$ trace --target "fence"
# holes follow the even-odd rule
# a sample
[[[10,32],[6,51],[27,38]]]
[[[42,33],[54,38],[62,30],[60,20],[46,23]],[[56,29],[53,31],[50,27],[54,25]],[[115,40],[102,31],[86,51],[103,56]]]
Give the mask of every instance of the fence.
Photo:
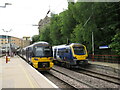
[[[89,56],[89,60],[96,61],[105,62],[116,63],[120,63],[120,55],[94,55],[90,54]]]

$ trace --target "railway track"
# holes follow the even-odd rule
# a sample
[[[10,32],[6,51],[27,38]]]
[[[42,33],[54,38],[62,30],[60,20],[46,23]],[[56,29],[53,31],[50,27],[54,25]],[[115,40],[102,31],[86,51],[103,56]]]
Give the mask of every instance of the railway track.
[[[117,83],[111,82],[113,80],[114,82],[114,79],[113,79],[110,81],[105,79],[101,79],[103,77],[99,76],[97,77],[102,77],[100,78],[94,77],[95,75],[86,74],[83,70],[77,69],[79,71],[72,70],[57,66],[54,66],[52,70],[54,72],[58,72],[56,73],[61,74],[64,76],[66,77],[64,78],[69,78],[68,81],[74,81],[80,84],[76,87],[79,88],[79,86],[84,86],[81,88],[118,88],[120,85],[119,84],[119,80]],[[52,73],[56,76],[58,76],[54,73]],[[60,77],[59,75],[58,79]],[[85,73],[80,73],[83,72]],[[82,72],[79,72],[80,71]],[[73,85],[74,87],[74,84]]]
[[[68,73],[64,73],[61,71],[55,68],[52,68],[49,72],[50,74],[59,79],[66,83],[72,87],[77,90],[80,88],[97,88],[97,87],[90,84],[86,83],[83,81],[77,78],[72,76]]]
[[[70,90],[78,90],[76,88],[67,83],[63,80],[62,80],[57,76],[54,75],[49,71],[45,72],[44,73],[42,72],[43,75],[51,81],[56,84],[56,87],[57,85],[60,89],[61,90],[63,89],[64,90],[64,88],[68,88]]]
[[[80,67],[79,69],[81,70],[74,70],[74,71],[87,75],[92,76],[92,77],[100,79],[105,81],[119,85],[120,85],[120,77],[114,76],[109,75],[101,73],[87,69]]]

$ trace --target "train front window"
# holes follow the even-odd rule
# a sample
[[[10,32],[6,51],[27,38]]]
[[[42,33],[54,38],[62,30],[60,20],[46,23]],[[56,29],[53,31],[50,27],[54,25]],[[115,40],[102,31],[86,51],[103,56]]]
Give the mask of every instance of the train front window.
[[[77,55],[85,55],[85,50],[83,46],[81,47],[73,47],[74,53]]]
[[[45,57],[49,57],[52,56],[52,49],[48,47],[36,47],[35,52],[35,56]]]
[[[43,49],[42,47],[37,47],[39,48],[36,48],[35,52],[35,56],[44,56]]]
[[[45,47],[44,50],[44,54],[47,58],[47,56],[52,56],[52,48],[48,47]]]

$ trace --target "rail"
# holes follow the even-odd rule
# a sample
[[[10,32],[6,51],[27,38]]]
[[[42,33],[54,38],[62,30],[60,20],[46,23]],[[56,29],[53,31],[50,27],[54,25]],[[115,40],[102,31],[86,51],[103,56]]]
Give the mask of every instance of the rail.
[[[117,76],[113,76],[105,74],[95,71],[94,71],[80,67],[78,68],[81,70],[76,70],[77,72],[85,74],[99,79],[112,83],[119,85],[120,85],[120,78]]]

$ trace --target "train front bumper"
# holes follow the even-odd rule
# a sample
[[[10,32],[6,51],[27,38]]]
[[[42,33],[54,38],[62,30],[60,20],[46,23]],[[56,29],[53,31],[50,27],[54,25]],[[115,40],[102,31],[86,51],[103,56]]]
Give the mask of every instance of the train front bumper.
[[[53,63],[50,57],[48,58],[41,58],[37,57],[39,58],[36,57],[34,58],[32,58],[32,63],[34,68],[41,69],[42,70],[43,69],[48,70],[52,68],[54,64]]]

